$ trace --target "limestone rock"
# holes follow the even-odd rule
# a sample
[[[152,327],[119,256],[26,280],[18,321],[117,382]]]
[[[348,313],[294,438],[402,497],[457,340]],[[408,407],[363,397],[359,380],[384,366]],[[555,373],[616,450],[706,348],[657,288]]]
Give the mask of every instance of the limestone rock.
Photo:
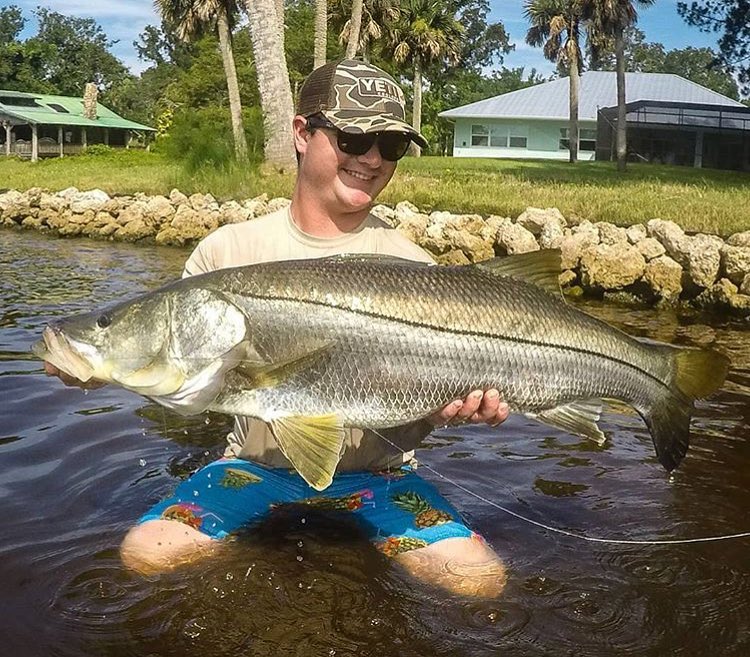
[[[173,188],[169,194],[169,202],[175,206],[190,202],[187,196],[176,188]]]
[[[462,231],[452,231],[450,238],[452,245],[457,249],[463,252],[470,262],[478,262],[489,259],[495,256],[492,242],[486,242],[479,237],[470,233]]]
[[[417,244],[424,234],[428,224],[428,216],[421,214],[411,214],[403,216],[396,229]]]
[[[690,283],[697,287],[708,288],[715,282],[719,274],[721,263],[721,257],[720,246],[723,244],[720,239],[713,236],[699,234],[691,237],[685,236],[675,245],[669,246],[663,242],[668,254],[682,266]]]
[[[511,219],[507,217],[502,217],[495,215],[490,215],[485,221],[482,229],[480,232],[480,237],[485,240],[495,243],[497,239],[497,235],[500,228],[510,225],[513,223]]]
[[[651,237],[645,237],[634,244],[637,249],[644,257],[647,262],[664,255],[666,251],[665,247],[657,240]],[[670,258],[670,260],[679,266],[680,265]]]
[[[736,233],[727,238],[726,243],[731,246],[746,247],[750,248],[750,230],[742,232]]]
[[[560,224],[554,221],[549,221],[543,225],[538,238],[540,248],[545,249],[555,249],[560,248],[564,237],[564,231]]]
[[[664,255],[660,255],[648,261],[645,266],[644,270],[643,279],[648,285],[654,296],[664,299],[677,299],[682,291],[682,268],[678,263],[668,256]]]
[[[605,222],[600,222],[595,224],[599,234],[599,240],[601,244],[607,244],[611,245],[622,244],[628,244],[628,239],[626,230],[613,224]]]
[[[110,196],[105,192],[98,189],[73,194],[69,199],[71,211],[76,214],[88,211],[98,212],[110,200]]]
[[[496,244],[500,253],[510,255],[520,253],[524,253],[539,250],[539,246],[533,234],[522,226],[518,224],[510,224],[499,227],[496,238]]]
[[[197,212],[188,205],[179,206],[173,219],[171,220],[170,225],[176,232],[177,243],[182,244],[192,241],[201,239],[210,232],[218,228],[218,220],[215,214],[208,212]]]
[[[276,197],[267,202],[267,212],[270,213],[289,207],[291,204],[291,200],[286,198],[280,197]]]
[[[582,253],[580,263],[580,273],[583,286],[610,290],[619,290],[635,282],[641,278],[645,269],[645,260],[635,247],[628,245],[616,245],[602,244],[590,247]]]
[[[741,294],[750,295],[750,273],[744,276],[739,288],[739,291]]]
[[[548,208],[544,209],[529,207],[517,218],[516,223],[522,226],[535,235],[541,234],[543,226],[550,222],[557,223],[561,229],[566,227],[567,223],[561,212],[556,208]]]
[[[742,283],[746,274],[750,274],[750,247],[725,245],[721,249],[721,262],[723,271],[725,276],[734,283],[738,285]]]
[[[648,236],[647,227],[643,224],[636,224],[626,228],[626,233],[628,240],[631,244],[637,244]]]
[[[163,196],[157,195],[147,200],[144,209],[144,213],[152,220],[154,224],[158,225],[170,219],[174,215],[176,211],[174,206],[170,200]]]
[[[15,190],[10,190],[0,195],[0,213],[4,220],[16,220],[20,221],[31,214],[31,207],[28,198],[21,193]]]
[[[413,204],[407,201],[401,201],[395,206],[393,214],[393,220],[397,226],[406,218],[420,213],[419,209]]]
[[[738,288],[729,279],[721,278],[710,287],[705,290],[695,298],[695,304],[700,307],[709,308],[719,306],[729,307],[731,297],[737,294]]]
[[[220,225],[239,223],[246,221],[252,217],[251,210],[241,205],[235,201],[229,201],[222,204],[219,211],[219,221]]]
[[[461,250],[457,249],[448,252],[437,257],[438,264],[445,265],[465,265],[470,264],[469,260]]]
[[[242,206],[248,210],[249,210],[251,217],[259,217],[268,214],[268,199],[267,194],[262,194],[262,195],[243,201]]]
[[[395,211],[390,206],[379,204],[372,207],[370,211],[371,214],[380,219],[392,227],[396,225],[393,223]]]
[[[655,238],[664,246],[668,254],[674,259],[679,261],[674,255],[680,250],[682,242],[686,236],[682,228],[672,221],[666,221],[659,219],[653,219],[646,224],[648,236]]]
[[[581,256],[584,251],[589,248],[597,245],[599,239],[597,229],[589,230],[584,229],[577,232],[573,232],[563,237],[560,243],[561,255],[561,267],[564,269],[576,269],[579,265]]]
[[[566,269],[559,274],[558,280],[561,287],[567,287],[571,285],[576,281],[577,277],[576,273],[570,269]]]

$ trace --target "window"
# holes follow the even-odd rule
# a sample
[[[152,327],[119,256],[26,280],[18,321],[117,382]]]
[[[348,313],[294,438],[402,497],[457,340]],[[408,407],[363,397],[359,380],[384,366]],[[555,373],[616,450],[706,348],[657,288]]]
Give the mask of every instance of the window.
[[[491,134],[490,145],[494,147],[508,147],[508,132],[507,128],[498,126],[493,126],[491,129]]]
[[[579,150],[584,151],[596,151],[596,137],[597,133],[596,129],[579,129]]]
[[[596,129],[579,129],[579,151],[596,151]],[[559,150],[569,150],[568,127],[560,128]]]
[[[69,111],[63,106],[59,104],[55,103],[48,103],[48,107],[52,108],[54,110],[59,113],[69,113]]]
[[[486,125],[473,124],[471,127],[471,146],[487,146],[489,141],[489,131]]]
[[[494,125],[492,126],[472,124],[471,137],[471,146],[489,146],[495,148],[527,148],[527,138],[524,127],[520,126]]]

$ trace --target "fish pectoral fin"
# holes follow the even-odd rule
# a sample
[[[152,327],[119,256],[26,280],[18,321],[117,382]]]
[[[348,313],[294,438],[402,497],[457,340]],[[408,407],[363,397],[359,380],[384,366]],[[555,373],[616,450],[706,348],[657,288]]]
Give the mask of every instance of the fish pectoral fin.
[[[147,366],[135,371],[121,374],[113,371],[112,379],[127,388],[147,396],[158,396],[171,394],[179,390],[185,382],[185,375],[178,367],[162,361],[154,361]]]
[[[319,491],[323,490],[331,484],[336,468],[342,454],[345,431],[339,415],[331,414],[317,417],[299,416],[289,416],[276,419],[269,423],[278,444],[282,452],[306,482],[315,489]]]
[[[235,382],[241,377],[244,381],[243,387],[250,389],[274,387],[290,378],[295,374],[309,367],[328,352],[333,343],[328,342],[299,356],[285,360],[262,365],[252,362],[246,362],[240,363],[235,371]]]
[[[473,266],[499,276],[504,276],[527,282],[537,286],[554,295],[562,297],[559,281],[559,276],[561,272],[561,251],[557,249],[546,249],[543,250],[495,258],[478,263]]]
[[[601,416],[602,406],[601,400],[581,400],[529,415],[546,424],[573,434],[589,438],[601,446],[605,443],[606,438],[597,423]]]

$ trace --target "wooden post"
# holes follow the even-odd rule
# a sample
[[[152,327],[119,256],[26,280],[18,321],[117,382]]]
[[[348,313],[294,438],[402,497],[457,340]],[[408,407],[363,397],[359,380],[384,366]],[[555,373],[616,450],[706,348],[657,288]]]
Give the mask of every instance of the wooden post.
[[[6,156],[10,156],[11,150],[12,131],[12,127],[10,123],[5,124],[6,137],[5,148],[5,152]]]
[[[59,154],[60,159],[64,156],[63,127],[59,125],[58,130],[58,136]]]
[[[87,134],[86,129],[84,126],[81,130],[81,139],[82,147],[84,150],[87,146]]]
[[[109,130],[110,129],[106,128],[104,130],[104,143],[107,147],[109,144]]]
[[[32,148],[31,161],[34,162],[38,161],[38,129],[37,125],[32,123],[31,125],[32,133]]]
[[[129,129],[124,131],[125,149],[129,149],[130,137],[130,133]]]

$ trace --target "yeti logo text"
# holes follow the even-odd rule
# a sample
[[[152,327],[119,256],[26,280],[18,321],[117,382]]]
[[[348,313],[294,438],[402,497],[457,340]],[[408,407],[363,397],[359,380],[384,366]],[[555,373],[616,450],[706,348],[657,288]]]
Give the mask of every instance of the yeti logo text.
[[[395,84],[382,78],[360,78],[358,81],[359,93],[363,96],[371,96],[391,99],[402,103],[402,94],[400,88]]]

